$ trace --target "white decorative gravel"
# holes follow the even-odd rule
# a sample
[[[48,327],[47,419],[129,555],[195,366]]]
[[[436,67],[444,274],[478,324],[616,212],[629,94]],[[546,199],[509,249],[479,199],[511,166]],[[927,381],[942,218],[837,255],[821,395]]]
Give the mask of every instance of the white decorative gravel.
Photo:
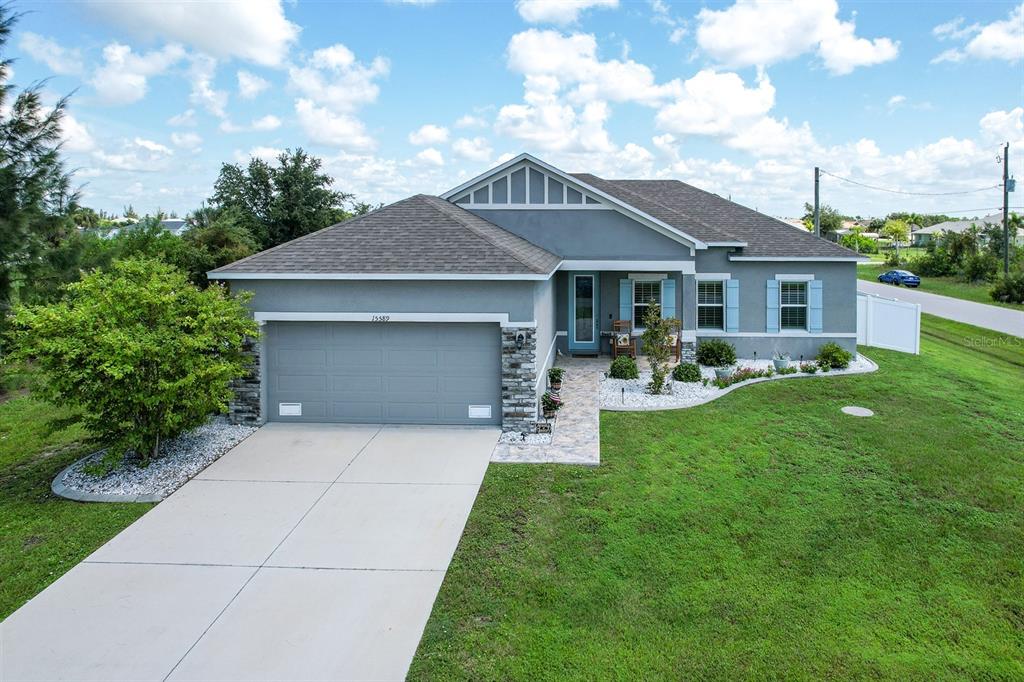
[[[551,443],[552,439],[552,434],[548,433],[523,434],[516,432],[503,432],[499,438],[498,443],[504,443],[522,445],[547,445]]]
[[[159,457],[151,459],[149,466],[141,467],[131,463],[122,463],[109,474],[101,477],[93,476],[85,471],[86,466],[101,459],[105,451],[97,452],[76,462],[65,470],[55,484],[61,484],[70,491],[92,495],[109,495],[131,497],[166,497],[192,477],[255,431],[255,427],[230,424],[221,416],[200,427],[161,444]]]
[[[672,380],[670,374],[668,382],[671,388],[661,395],[651,395],[646,388],[651,376],[649,371],[640,372],[640,379],[632,380],[615,379],[605,376],[600,383],[600,404],[603,409],[622,410],[653,410],[691,407],[711,401],[736,388],[761,381],[813,376],[825,376],[854,374],[872,371],[877,367],[870,360],[858,354],[847,369],[821,372],[811,375],[800,372],[787,375],[776,374],[770,378],[758,378],[734,384],[722,390],[711,383],[715,378],[714,368],[700,367],[702,376],[709,380],[706,386],[699,382],[679,382]],[[739,359],[735,368],[746,368],[763,369],[773,365],[771,360]],[[799,367],[799,363],[793,362],[791,366]]]

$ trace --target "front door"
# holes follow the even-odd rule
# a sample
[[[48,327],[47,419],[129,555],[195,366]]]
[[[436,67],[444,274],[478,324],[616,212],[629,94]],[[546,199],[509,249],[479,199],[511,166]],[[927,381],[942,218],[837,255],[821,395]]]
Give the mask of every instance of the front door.
[[[569,322],[568,345],[570,352],[591,353],[598,353],[600,348],[599,317],[599,300],[598,293],[599,287],[598,272],[569,272]]]

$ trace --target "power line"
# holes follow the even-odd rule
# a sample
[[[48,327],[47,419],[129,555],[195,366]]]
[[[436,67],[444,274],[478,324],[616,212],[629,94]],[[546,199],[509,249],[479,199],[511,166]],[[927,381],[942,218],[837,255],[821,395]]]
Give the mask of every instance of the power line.
[[[819,170],[823,174],[828,175],[842,181],[869,189],[903,195],[920,196],[942,196],[961,195],[997,189],[1001,187],[999,184],[975,189],[959,191],[943,192],[912,192],[876,186],[865,183],[831,173],[825,170]]]
[[[997,207],[950,210],[935,210],[927,212],[930,215],[945,215],[959,213],[973,213],[991,211],[1002,211],[1002,205]],[[1010,206],[1009,209],[1014,210],[1024,209],[1024,206]]]

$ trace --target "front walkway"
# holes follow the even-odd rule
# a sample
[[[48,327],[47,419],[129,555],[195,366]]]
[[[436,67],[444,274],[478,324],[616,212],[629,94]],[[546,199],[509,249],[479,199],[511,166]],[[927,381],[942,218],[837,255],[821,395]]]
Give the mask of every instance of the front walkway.
[[[499,432],[493,428],[271,424],[259,430],[77,566],[0,624],[0,680],[403,680],[474,501]]]
[[[920,291],[914,289],[858,280],[858,291],[913,303],[920,304],[922,312],[1019,337],[1024,337],[1024,312]]]
[[[586,358],[559,357],[555,364],[566,369],[561,394],[565,404],[558,414],[550,444],[536,445],[497,443],[490,461],[498,462],[578,464],[596,466],[600,463],[600,378],[611,362],[608,357]]]

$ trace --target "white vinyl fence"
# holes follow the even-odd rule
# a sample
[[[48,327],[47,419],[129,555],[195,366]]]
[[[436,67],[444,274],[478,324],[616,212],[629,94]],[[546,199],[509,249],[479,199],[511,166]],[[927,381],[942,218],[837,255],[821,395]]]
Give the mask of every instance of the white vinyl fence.
[[[918,354],[920,350],[920,305],[874,295],[857,292],[857,343],[861,344],[909,353]]]

